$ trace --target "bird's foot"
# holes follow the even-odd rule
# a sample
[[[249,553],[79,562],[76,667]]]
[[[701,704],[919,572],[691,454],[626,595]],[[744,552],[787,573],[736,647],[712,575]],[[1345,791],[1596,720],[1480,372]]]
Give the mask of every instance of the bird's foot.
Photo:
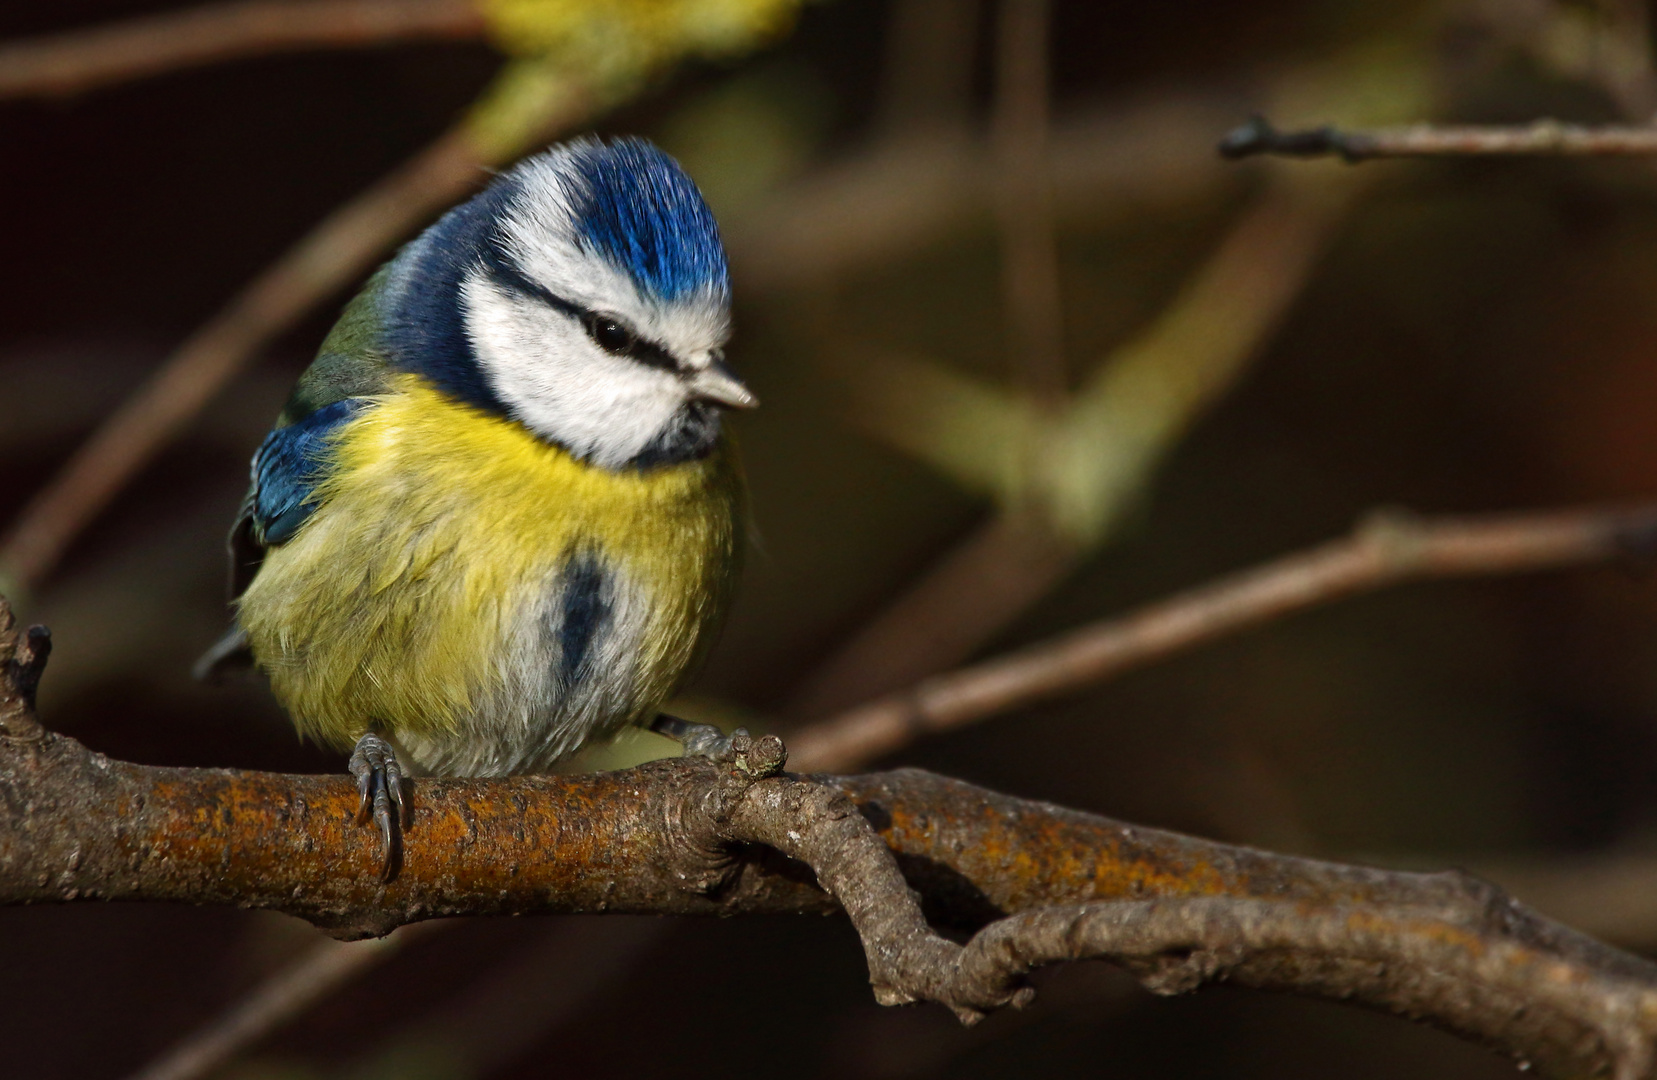
[[[360,800],[356,821],[358,825],[366,825],[371,818],[378,827],[382,841],[383,857],[380,879],[388,883],[395,878],[401,865],[402,833],[409,823],[409,809],[403,792],[403,774],[393,746],[380,735],[370,732],[358,739],[347,767],[357,781]]]
[[[681,744],[684,757],[699,756],[719,761],[733,760],[733,740],[739,737],[748,738],[746,729],[738,728],[728,736],[716,726],[688,721],[665,714],[659,714],[651,725],[651,730]]]

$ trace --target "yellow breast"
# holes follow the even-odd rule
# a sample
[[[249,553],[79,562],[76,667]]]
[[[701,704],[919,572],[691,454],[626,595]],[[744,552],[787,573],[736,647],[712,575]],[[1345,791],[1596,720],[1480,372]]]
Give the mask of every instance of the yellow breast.
[[[395,391],[341,430],[334,447],[334,470],[318,492],[319,508],[291,541],[271,550],[237,610],[256,656],[301,732],[343,748],[373,726],[395,736],[428,770],[490,774],[541,766],[570,752],[589,734],[643,719],[673,692],[703,651],[726,605],[738,555],[741,484],[733,453],[725,442],[705,460],[645,470],[611,471],[586,465],[508,421],[453,402],[414,376],[403,376]],[[576,674],[559,652],[571,637],[559,620],[583,601],[571,593],[571,560],[603,571],[605,638]]]

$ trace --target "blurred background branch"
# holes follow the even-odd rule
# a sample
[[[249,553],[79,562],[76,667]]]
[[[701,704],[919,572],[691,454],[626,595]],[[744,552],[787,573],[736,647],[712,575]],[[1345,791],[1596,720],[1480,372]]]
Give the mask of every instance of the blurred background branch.
[[[820,716],[957,664],[1064,581],[1087,553],[1106,543],[1165,455],[1204,411],[1227,392],[1266,341],[1309,279],[1319,253],[1365,185],[1351,177],[1278,175],[1154,324],[1117,350],[1071,395],[1062,360],[1061,311],[1050,174],[1038,164],[1048,158],[1044,6],[1006,0],[999,21],[997,104],[990,134],[999,167],[995,204],[1000,235],[1003,319],[1014,376],[1009,389],[971,378],[941,364],[867,347],[841,346],[834,360],[851,375],[854,422],[975,493],[991,496],[1000,509],[820,664],[795,692],[787,711],[801,717]],[[1311,82],[1327,98],[1345,100],[1376,79],[1375,64],[1358,57],[1335,76],[1302,73],[1284,83]],[[1408,113],[1418,101],[1409,91],[1418,80],[1385,59],[1393,91],[1385,108]]]
[[[1048,163],[1050,155],[1050,5],[1048,0],[1000,0],[995,47],[996,94],[989,122],[989,140],[998,177],[995,202],[998,224],[1003,313],[1013,385],[1021,386],[1041,410],[1057,413],[1068,393],[1056,224]]]
[[[1420,521],[1394,513],[1374,515],[1349,538],[1291,555],[1174,596],[1130,614],[1073,630],[1058,638],[927,680],[909,689],[801,729],[789,738],[797,767],[813,771],[844,771],[887,756],[914,740],[1088,685],[1188,648],[1300,610],[1405,581],[1529,572],[1650,554],[1657,541],[1657,506],[1632,509]]]
[[[159,14],[89,29],[0,44],[0,99],[75,95],[120,82],[208,64],[291,50],[356,48],[431,39],[446,40],[482,37],[487,25],[480,5],[472,0],[242,0]]]
[[[1400,128],[1350,131],[1332,127],[1286,132],[1277,131],[1266,119],[1258,117],[1227,134],[1220,144],[1221,155],[1235,160],[1260,154],[1307,158],[1334,156],[1353,163],[1377,158],[1512,155],[1582,156],[1640,156],[1657,154],[1657,127],[1593,127],[1542,120],[1519,126],[1445,126],[1419,125]]]
[[[74,540],[123,486],[221,390],[259,348],[325,297],[359,278],[395,241],[437,209],[465,195],[474,185],[489,153],[475,142],[469,124],[447,135],[386,180],[330,216],[181,346],[138,392],[111,415],[46,488],[35,496],[0,542],[0,579],[25,595],[48,575]],[[525,111],[546,114],[524,131],[519,144],[500,146],[511,156],[530,144],[539,130],[552,127],[563,110],[580,110],[581,97],[551,94]]]
[[[1041,515],[1013,508],[977,529],[817,667],[795,691],[788,710],[800,716],[816,716],[960,662],[1046,592],[1073,568],[1077,553],[1065,538],[1055,535]],[[998,235],[1002,315],[1010,376],[1046,412],[1058,412],[1068,392],[1064,359],[1063,318],[1049,162],[1049,8],[1047,0],[1001,0],[996,13],[995,88],[988,143]],[[969,438],[994,438],[993,433],[968,425],[958,430]],[[971,37],[958,36],[951,43],[964,53],[972,47]],[[939,81],[948,78],[949,66],[940,64]]]

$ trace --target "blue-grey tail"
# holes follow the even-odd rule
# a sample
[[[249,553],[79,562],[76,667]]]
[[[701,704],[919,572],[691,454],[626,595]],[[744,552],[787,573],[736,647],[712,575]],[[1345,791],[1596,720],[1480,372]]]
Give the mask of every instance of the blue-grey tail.
[[[238,626],[233,626],[226,634],[198,659],[192,668],[192,675],[198,681],[213,685],[217,685],[232,677],[249,674],[254,668],[254,659],[245,632]]]

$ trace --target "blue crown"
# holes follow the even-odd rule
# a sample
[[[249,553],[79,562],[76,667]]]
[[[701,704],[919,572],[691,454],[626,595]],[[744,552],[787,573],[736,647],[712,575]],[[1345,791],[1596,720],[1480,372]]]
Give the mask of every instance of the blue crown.
[[[584,246],[623,269],[644,293],[668,302],[703,289],[726,299],[730,290],[727,262],[714,218],[693,182],[672,158],[642,138],[622,138],[608,144],[593,140],[571,146],[571,171],[584,182],[572,191],[576,231]]]
[[[587,139],[566,146],[560,181],[569,199],[575,240],[594,255],[622,269],[645,295],[669,302],[704,291],[727,303],[730,290],[726,258],[713,217],[692,181],[671,158],[642,139],[624,138],[609,144]],[[478,365],[465,329],[461,283],[474,268],[510,260],[500,228],[524,194],[523,173],[558,160],[556,151],[530,160],[502,176],[470,201],[452,209],[398,255],[387,271],[386,309],[382,312],[384,346],[397,366],[425,375],[451,396],[495,413],[505,411]]]

